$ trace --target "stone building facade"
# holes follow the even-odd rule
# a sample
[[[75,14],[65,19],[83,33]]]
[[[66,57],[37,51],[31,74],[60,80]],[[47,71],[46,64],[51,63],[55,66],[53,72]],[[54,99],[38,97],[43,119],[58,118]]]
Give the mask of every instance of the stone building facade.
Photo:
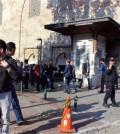
[[[15,42],[17,47],[15,57],[16,59],[20,59],[22,62],[25,58],[29,59],[30,63],[37,63],[40,58],[43,59],[47,60],[51,58],[52,54],[50,50],[52,46],[59,45],[70,45],[70,41],[68,38],[70,37],[64,37],[69,41],[65,41],[61,35],[59,34],[53,34],[55,33],[44,29],[44,25],[48,23],[54,22],[54,16],[50,7],[49,9],[50,4],[50,0],[0,0],[0,38],[6,41],[7,42],[11,41]],[[42,48],[41,45],[41,40],[38,39],[42,39]]]
[[[55,33],[51,31],[44,29],[44,25],[47,24],[74,21],[72,22],[77,21],[82,19],[86,19],[93,18],[109,16],[116,20],[119,24],[120,20],[120,16],[119,14],[120,10],[119,5],[120,7],[120,0],[0,0],[0,38],[5,40],[7,42],[11,41],[15,42],[17,46],[15,58],[21,60],[22,62],[25,58],[29,59],[30,63],[36,62],[40,59],[47,60],[51,58],[53,58],[57,65],[56,61],[58,60],[58,56],[60,60],[61,59],[60,55],[62,55],[62,53],[66,53],[66,56],[63,56],[63,58],[67,58],[71,56],[72,54],[70,51],[71,40],[70,37],[64,36],[58,33]],[[41,45],[41,40],[38,39],[42,39],[42,48]],[[119,44],[119,41],[116,42]],[[65,64],[65,61],[64,63],[61,64]]]

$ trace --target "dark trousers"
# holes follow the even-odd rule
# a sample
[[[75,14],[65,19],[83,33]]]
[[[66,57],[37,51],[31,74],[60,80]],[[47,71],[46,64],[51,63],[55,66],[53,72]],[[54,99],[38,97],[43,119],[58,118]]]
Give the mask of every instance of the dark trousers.
[[[16,122],[22,121],[23,119],[23,117],[19,103],[19,102],[15,89],[13,89],[12,92],[12,105],[14,113],[16,117]]]
[[[113,104],[114,102],[115,104],[115,83],[109,82],[107,83],[106,84],[106,93],[104,98],[104,102],[108,103],[107,102],[110,97]]]
[[[67,93],[68,92],[70,92],[70,85],[69,87],[71,79],[72,78],[65,78],[65,84]]]
[[[40,89],[40,84],[43,91],[44,89],[45,88],[47,84],[46,78],[47,77],[43,76],[40,78],[36,78],[36,88],[39,93]],[[48,79],[48,88],[51,88],[51,82],[49,82],[50,80],[48,77],[49,81]]]
[[[76,79],[74,78],[72,78],[73,87],[75,91],[77,90],[76,87]]]
[[[103,74],[101,77],[101,87],[100,92],[104,92],[104,88],[105,80],[105,76]]]
[[[40,90],[40,78],[36,78],[36,88],[39,93]]]
[[[116,78],[115,84],[115,88],[118,89],[118,78]]]
[[[28,89],[28,79],[24,78],[23,77],[23,82],[25,87],[23,88]]]
[[[47,85],[47,81],[46,76],[42,76],[40,79],[42,88],[43,91],[45,89]]]
[[[31,76],[31,80],[30,81],[32,86],[34,86],[35,81],[35,77],[33,76]]]
[[[47,76],[47,88],[52,89],[54,89],[54,80],[52,76]]]

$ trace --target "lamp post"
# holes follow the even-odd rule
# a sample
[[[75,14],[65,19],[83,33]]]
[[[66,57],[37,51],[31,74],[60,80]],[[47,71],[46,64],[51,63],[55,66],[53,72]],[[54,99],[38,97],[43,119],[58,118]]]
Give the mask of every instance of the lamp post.
[[[19,34],[19,61],[20,59],[20,51],[21,39],[22,27],[22,25],[23,13],[26,0],[24,0],[23,3],[21,11],[20,20],[20,27],[19,31],[20,29]]]
[[[40,61],[41,63],[42,53],[42,40],[43,39],[39,38],[36,40],[40,41]]]

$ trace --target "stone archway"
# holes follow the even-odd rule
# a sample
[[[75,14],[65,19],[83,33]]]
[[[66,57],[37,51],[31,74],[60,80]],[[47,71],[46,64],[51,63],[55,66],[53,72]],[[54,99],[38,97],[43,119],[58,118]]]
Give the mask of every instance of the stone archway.
[[[65,60],[71,57],[71,49],[68,45],[67,47],[52,47],[52,58],[55,65],[57,65],[58,61],[60,66],[61,63],[61,65],[65,65]],[[62,62],[63,59],[63,64]],[[60,62],[60,60],[61,60],[61,61]]]
[[[60,54],[59,54],[57,58],[56,59],[55,65],[57,66],[61,65],[65,65],[66,63],[66,58],[67,60],[66,56],[67,54],[68,53],[64,52]]]

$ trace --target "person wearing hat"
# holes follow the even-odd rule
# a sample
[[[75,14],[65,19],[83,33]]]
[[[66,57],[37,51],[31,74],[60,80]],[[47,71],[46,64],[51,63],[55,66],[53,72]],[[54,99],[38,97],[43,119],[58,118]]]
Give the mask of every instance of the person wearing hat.
[[[103,106],[107,108],[109,108],[108,104],[107,103],[108,99],[111,98],[112,104],[112,106],[117,107],[118,107],[118,106],[115,100],[115,83],[117,75],[117,72],[115,66],[115,60],[112,56],[109,60],[109,64],[107,69],[106,70],[105,78],[106,82],[106,93],[104,99]]]

